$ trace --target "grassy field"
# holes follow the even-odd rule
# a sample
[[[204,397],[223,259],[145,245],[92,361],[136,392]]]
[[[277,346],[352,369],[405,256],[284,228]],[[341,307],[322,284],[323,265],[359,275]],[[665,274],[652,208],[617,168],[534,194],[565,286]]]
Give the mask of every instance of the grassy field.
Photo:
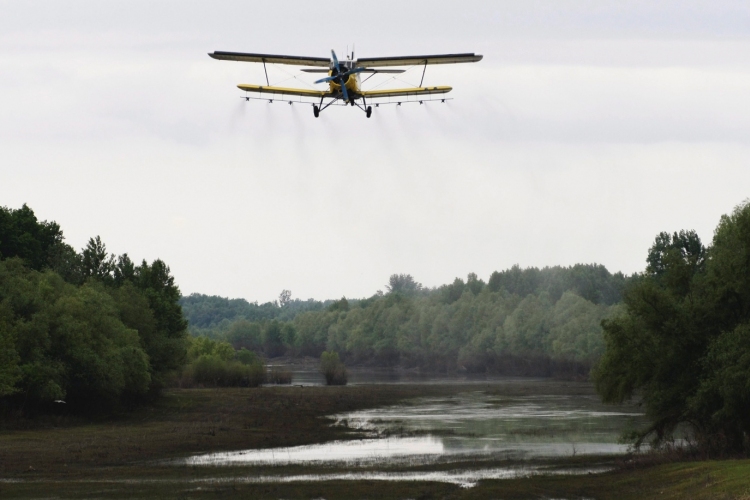
[[[250,389],[193,389],[169,391],[158,404],[121,417],[89,422],[70,417],[47,418],[33,422],[11,422],[0,434],[0,498],[211,498],[222,497],[257,498],[570,498],[624,499],[677,498],[716,499],[742,498],[750,500],[750,461],[677,463],[635,468],[623,468],[601,475],[541,477],[523,479],[483,481],[470,490],[443,483],[360,481],[342,481],[278,484],[247,484],[242,477],[281,473],[277,468],[235,468],[177,467],[155,464],[160,460],[204,452],[299,445],[352,437],[345,429],[330,427],[324,415],[390,404],[407,398],[455,393],[470,389],[509,393],[524,391],[523,384],[505,386],[408,385],[329,387],[270,387]],[[560,392],[589,389],[559,384]],[[301,469],[285,468],[283,474],[299,473]]]

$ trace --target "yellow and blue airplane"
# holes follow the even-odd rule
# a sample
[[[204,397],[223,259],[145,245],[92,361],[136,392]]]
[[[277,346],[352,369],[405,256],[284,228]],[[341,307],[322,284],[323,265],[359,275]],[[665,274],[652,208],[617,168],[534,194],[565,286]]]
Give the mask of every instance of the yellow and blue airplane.
[[[369,119],[373,109],[368,104],[368,100],[373,101],[378,107],[378,99],[395,98],[400,106],[401,100],[413,97],[422,102],[421,97],[445,94],[453,89],[449,86],[422,86],[427,65],[478,62],[484,56],[471,53],[413,56],[383,57],[354,59],[354,52],[341,62],[332,49],[331,59],[323,58],[216,51],[208,54],[213,59],[263,63],[267,82],[267,86],[247,84],[239,84],[238,88],[248,92],[263,94],[295,96],[314,99],[317,104],[313,103],[313,111],[316,119],[323,110],[339,101],[345,105],[357,106],[364,111]],[[273,86],[269,84],[266,64],[282,64],[313,67],[300,70],[309,73],[327,73],[327,76],[314,83],[329,83],[329,90],[312,90]],[[375,90],[363,90],[361,86],[360,73],[404,73],[405,69],[383,69],[390,67],[423,65],[422,78],[419,86],[410,88]],[[325,106],[324,99],[331,99]]]

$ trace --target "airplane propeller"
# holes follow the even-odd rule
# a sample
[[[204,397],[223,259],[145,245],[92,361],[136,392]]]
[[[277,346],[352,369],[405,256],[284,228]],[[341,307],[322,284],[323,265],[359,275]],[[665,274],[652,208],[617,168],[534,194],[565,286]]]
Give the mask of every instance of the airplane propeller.
[[[365,70],[365,68],[359,67],[350,69],[342,73],[340,64],[334,50],[331,50],[332,58],[336,72],[336,74],[316,81],[315,84],[333,81],[341,86],[344,101],[349,101],[348,92],[346,86],[346,82],[349,76],[353,74],[359,73]]]

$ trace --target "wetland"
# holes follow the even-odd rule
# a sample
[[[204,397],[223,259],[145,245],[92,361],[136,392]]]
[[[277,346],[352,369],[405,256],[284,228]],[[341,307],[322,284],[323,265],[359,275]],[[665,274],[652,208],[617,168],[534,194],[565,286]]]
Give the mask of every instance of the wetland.
[[[390,382],[333,387],[309,385],[271,386],[256,388],[185,389],[168,391],[154,406],[142,408],[116,418],[88,419],[61,414],[30,422],[18,422],[0,432],[0,495],[4,498],[199,498],[215,496],[266,498],[480,498],[503,494],[502,498],[628,498],[611,494],[615,483],[638,492],[655,468],[626,469],[628,447],[617,441],[621,432],[643,422],[644,416],[636,406],[602,406],[589,383],[533,379],[476,378],[415,382],[395,376]]]

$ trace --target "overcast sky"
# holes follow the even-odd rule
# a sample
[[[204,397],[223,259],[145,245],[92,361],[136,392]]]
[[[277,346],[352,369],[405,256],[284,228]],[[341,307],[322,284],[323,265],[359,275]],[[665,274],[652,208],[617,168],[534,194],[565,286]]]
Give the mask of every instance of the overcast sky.
[[[26,202],[40,218],[59,222],[69,244],[80,249],[91,236],[100,235],[112,253],[128,252],[134,260],[162,258],[169,264],[183,293],[205,293],[261,301],[274,300],[282,289],[291,289],[294,298],[363,297],[382,289],[392,273],[409,273],[429,287],[475,272],[486,281],[491,272],[519,264],[524,267],[600,263],[612,271],[642,271],[647,251],[658,232],[694,228],[707,244],[720,217],[750,196],[750,3],[710,1],[440,1],[319,4],[307,1],[268,2],[48,1],[0,1],[0,205],[17,208]],[[369,120],[356,108],[331,108],[315,119],[309,106],[242,101],[236,83],[264,83],[262,65],[213,60],[205,54],[218,50],[327,57],[332,47],[341,55],[354,43],[359,57],[461,52],[484,54],[481,63],[428,67],[425,84],[454,86],[449,103],[379,107]],[[314,78],[290,66],[268,67],[271,83],[308,88]],[[419,70],[404,74],[401,81],[372,80],[381,87],[419,84]]]

